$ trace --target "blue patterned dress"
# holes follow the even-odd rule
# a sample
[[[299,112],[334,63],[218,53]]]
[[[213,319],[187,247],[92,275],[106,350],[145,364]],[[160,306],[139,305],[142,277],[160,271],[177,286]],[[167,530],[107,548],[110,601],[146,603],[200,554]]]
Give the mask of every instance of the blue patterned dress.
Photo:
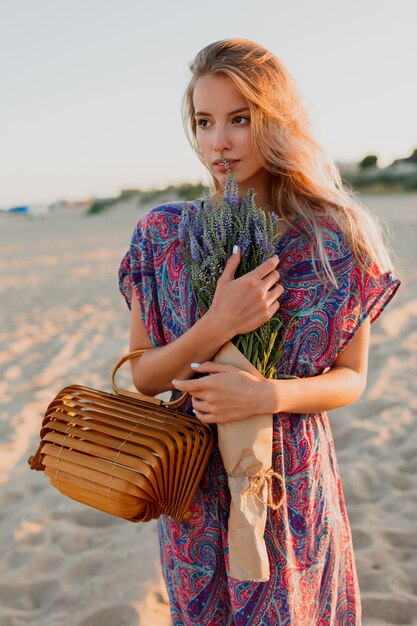
[[[300,626],[360,626],[361,606],[351,536],[328,415],[324,412],[315,414],[296,414],[280,413],[274,415],[273,468],[283,476],[285,483],[285,502],[277,512],[269,510],[265,534],[271,573],[269,581],[259,583],[238,581],[229,575],[227,538],[228,516],[230,498],[225,471],[217,447],[212,453],[208,467],[194,500],[191,522],[179,523],[164,515],[157,520],[162,568],[169,596],[173,625]],[[296,311],[298,320],[286,338],[285,352],[278,371],[304,377],[315,376],[331,365],[368,315],[374,323],[401,283],[391,272],[381,274],[373,264],[366,273],[358,266],[348,242],[330,219],[323,219],[324,244],[339,286],[320,284],[314,271],[311,254],[304,232],[315,238],[304,218],[297,218],[277,244],[281,281],[285,291],[280,300],[280,314],[288,321]],[[159,346],[172,342],[196,322],[196,303],[178,240],[178,224],[186,203],[176,202],[154,208],[140,219],[119,269],[120,289],[130,309],[132,286],[137,294],[145,327],[154,345]],[[320,261],[314,244],[316,263],[320,269]],[[193,202],[190,209],[195,210],[199,203]],[[186,413],[192,409],[188,401]]]

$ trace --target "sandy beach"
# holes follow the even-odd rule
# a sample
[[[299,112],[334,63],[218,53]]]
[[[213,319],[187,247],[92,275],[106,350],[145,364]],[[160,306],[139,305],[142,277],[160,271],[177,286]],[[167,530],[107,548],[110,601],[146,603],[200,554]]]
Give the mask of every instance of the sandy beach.
[[[89,218],[79,211],[55,213],[44,219],[30,220],[22,216],[0,218],[0,626],[163,626],[171,624],[165,590],[162,582],[155,523],[132,524],[84,506],[62,496],[42,473],[29,471],[26,458],[38,447],[40,421],[49,402],[60,389],[71,383],[111,390],[110,376],[113,365],[128,350],[129,312],[117,286],[117,270],[140,214],[146,209],[133,199]],[[366,626],[402,625],[417,624],[417,384],[417,265],[416,260],[417,194],[362,197],[363,202],[387,220],[391,226],[402,286],[379,320],[372,327],[367,390],[356,404],[330,413],[332,427],[352,531]],[[128,381],[128,367],[121,379]]]

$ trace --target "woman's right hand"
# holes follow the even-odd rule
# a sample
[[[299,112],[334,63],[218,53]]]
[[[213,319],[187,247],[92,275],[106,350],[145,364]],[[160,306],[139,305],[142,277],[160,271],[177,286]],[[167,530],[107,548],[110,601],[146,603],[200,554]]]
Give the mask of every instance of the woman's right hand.
[[[231,338],[239,334],[243,334],[256,329],[271,318],[280,306],[277,300],[284,292],[282,285],[278,283],[280,276],[276,268],[279,261],[278,256],[271,257],[256,268],[235,280],[234,275],[238,267],[241,257],[240,248],[238,251],[230,256],[222,274],[218,280],[212,304],[207,314],[212,316],[221,327],[222,333]]]

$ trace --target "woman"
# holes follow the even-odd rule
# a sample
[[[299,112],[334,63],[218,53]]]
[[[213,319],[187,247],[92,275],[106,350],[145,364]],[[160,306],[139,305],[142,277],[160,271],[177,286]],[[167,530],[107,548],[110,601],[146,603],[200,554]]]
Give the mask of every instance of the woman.
[[[308,120],[290,75],[274,55],[251,41],[234,39],[213,43],[202,50],[191,65],[192,77],[184,98],[185,121],[196,152],[213,177],[213,192],[221,194],[227,174],[221,158],[226,158],[244,196],[249,186],[256,190],[258,206],[277,213],[283,220],[276,255],[242,278],[233,279],[240,259],[240,250],[231,256],[217,285],[212,308],[197,321],[196,307],[178,241],[178,227],[184,202],[169,203],[152,209],[139,222],[119,271],[121,289],[131,310],[130,349],[153,348],[132,363],[132,380],[139,391],[151,396],[166,390],[188,391],[192,397],[186,408],[206,423],[247,419],[257,413],[274,413],[273,468],[285,478],[285,499],[279,511],[269,511],[265,535],[272,575],[267,583],[241,582],[230,577],[228,566],[227,531],[229,499],[226,476],[218,450],[214,450],[195,499],[190,523],[179,523],[164,515],[158,521],[162,565],[174,625],[251,624],[304,626],[361,624],[360,600],[350,531],[327,411],[355,402],[361,396],[366,384],[370,327],[396,291],[401,281],[395,277],[379,223],[344,190],[336,168],[311,137]],[[268,380],[253,376],[230,365],[217,365],[210,359],[232,336],[254,330],[278,311],[286,321],[297,311],[297,324],[287,335],[280,371],[300,378]]]

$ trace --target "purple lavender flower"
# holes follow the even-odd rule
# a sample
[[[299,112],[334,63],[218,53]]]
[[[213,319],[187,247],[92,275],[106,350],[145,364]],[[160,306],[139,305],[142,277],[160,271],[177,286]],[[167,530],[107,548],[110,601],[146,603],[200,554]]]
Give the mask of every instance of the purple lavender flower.
[[[239,201],[238,190],[238,186],[236,180],[232,174],[227,160],[223,156],[223,163],[227,172],[227,176],[224,191],[223,200],[228,203],[232,206],[237,206]]]
[[[242,256],[242,257],[247,258],[249,255],[251,248],[251,243],[252,243],[251,239],[248,235],[247,233],[243,233],[237,237],[237,244],[240,248]]]
[[[191,256],[194,261],[199,261],[200,257],[200,251],[197,238],[193,232],[190,232],[190,244]]]
[[[265,234],[260,228],[256,226],[254,230],[254,234],[256,245],[260,247],[261,248],[263,252],[268,252],[270,247],[269,242]]]
[[[187,205],[182,212],[181,220],[179,226],[178,232],[179,240],[180,242],[185,241],[189,229],[190,223],[190,219],[191,215],[190,214],[189,208]]]

